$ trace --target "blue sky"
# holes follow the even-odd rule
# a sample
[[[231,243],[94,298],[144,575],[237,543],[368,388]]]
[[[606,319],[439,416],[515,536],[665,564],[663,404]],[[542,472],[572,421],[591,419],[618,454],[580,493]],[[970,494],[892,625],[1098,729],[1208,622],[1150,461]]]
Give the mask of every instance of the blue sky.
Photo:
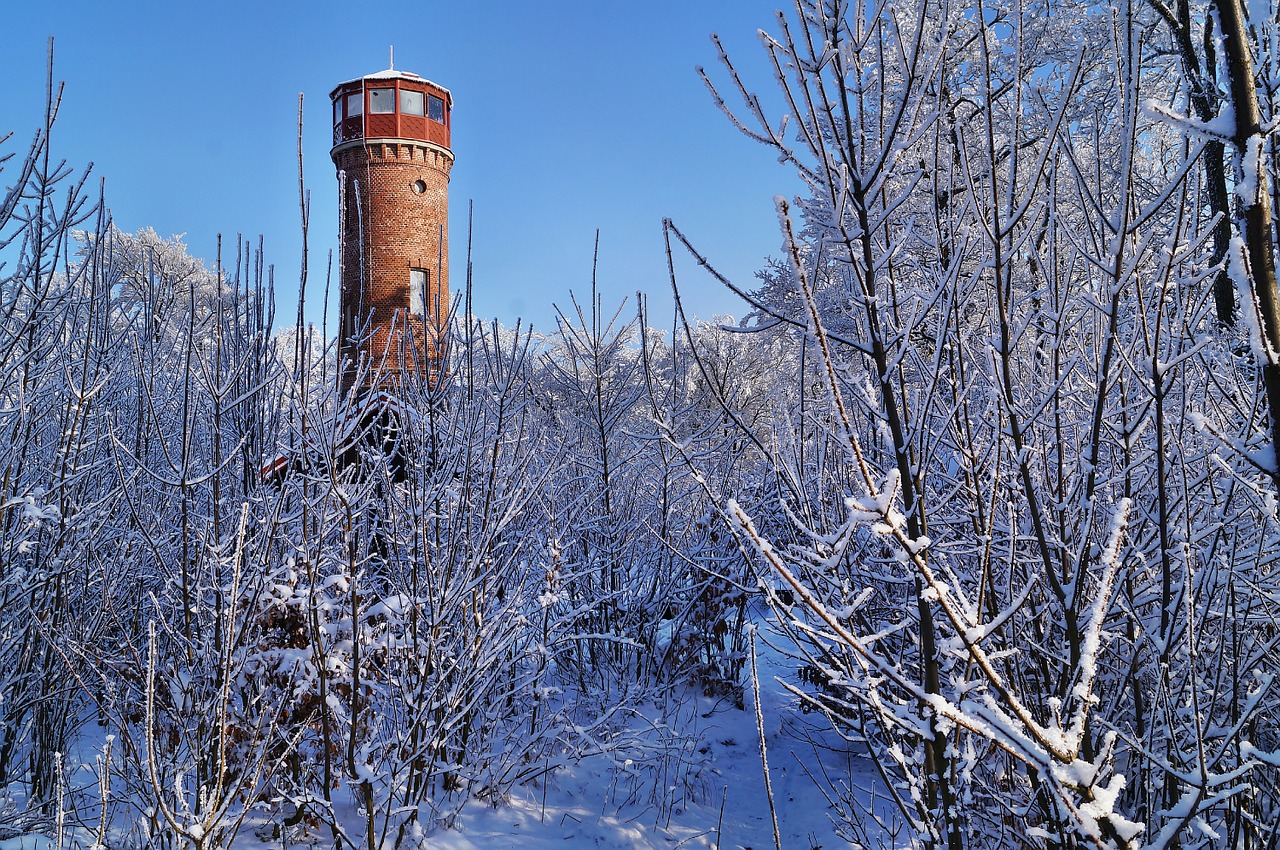
[[[297,99],[305,94],[304,156],[312,209],[311,262],[307,317],[319,323],[326,254],[336,243],[335,178],[329,156],[329,91],[339,82],[383,69],[394,44],[396,67],[423,75],[453,91],[455,164],[451,185],[451,281],[456,294],[463,284],[468,199],[475,203],[474,256],[476,311],[511,326],[519,316],[545,330],[553,323],[552,302],[567,306],[567,291],[588,292],[595,230],[601,230],[600,281],[607,306],[641,289],[651,294],[651,324],[669,325],[670,300],[660,222],[669,215],[725,273],[747,283],[767,255],[777,254],[780,243],[772,197],[798,192],[798,184],[768,151],[740,135],[714,107],[694,68],[717,65],[709,34],[716,31],[766,94],[773,87],[755,31],[774,28],[775,0],[686,0],[375,4],[320,2],[46,2],[9,5],[0,39],[0,131],[16,131],[6,151],[26,141],[41,119],[47,36],[56,38],[55,76],[68,84],[54,140],[56,154],[106,180],[108,201],[122,230],[151,226],[163,235],[184,233],[191,253],[212,260],[219,231],[232,244],[237,233],[265,236],[268,259],[276,264],[277,295],[285,324],[295,308],[301,247],[296,178]],[[690,311],[702,317],[745,311],[730,295],[683,263],[681,288]]]

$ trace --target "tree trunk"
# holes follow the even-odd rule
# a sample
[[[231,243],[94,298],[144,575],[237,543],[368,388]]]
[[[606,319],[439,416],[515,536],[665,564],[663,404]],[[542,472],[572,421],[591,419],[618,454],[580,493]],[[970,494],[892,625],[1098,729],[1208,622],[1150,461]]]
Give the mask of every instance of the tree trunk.
[[[1264,140],[1252,61],[1240,0],[1220,0],[1219,9],[1222,28],[1224,59],[1235,117],[1234,142],[1239,163],[1236,187],[1242,209],[1237,227],[1241,232],[1251,304],[1241,309],[1254,309],[1261,347],[1256,353],[1261,367],[1267,404],[1273,452],[1280,451],[1280,290],[1277,283],[1271,236],[1272,228],[1270,202],[1262,160]],[[1280,456],[1273,456],[1269,472],[1280,489]]]

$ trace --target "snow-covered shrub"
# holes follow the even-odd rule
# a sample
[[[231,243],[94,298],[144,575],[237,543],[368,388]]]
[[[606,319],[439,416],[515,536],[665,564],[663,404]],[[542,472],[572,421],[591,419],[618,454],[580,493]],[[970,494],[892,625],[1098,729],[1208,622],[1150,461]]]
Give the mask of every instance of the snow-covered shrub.
[[[18,781],[33,810],[53,814],[58,754],[68,749],[82,723],[87,694],[79,686],[85,667],[67,648],[100,641],[104,633],[103,588],[97,577],[105,562],[94,541],[118,504],[107,436],[113,341],[106,321],[110,293],[100,272],[102,256],[95,252],[76,258],[74,232],[87,225],[100,232],[108,226],[101,206],[84,192],[84,179],[48,156],[58,91],[49,90],[45,122],[26,151],[0,157],[0,171],[8,182],[0,196],[0,659],[0,788]]]

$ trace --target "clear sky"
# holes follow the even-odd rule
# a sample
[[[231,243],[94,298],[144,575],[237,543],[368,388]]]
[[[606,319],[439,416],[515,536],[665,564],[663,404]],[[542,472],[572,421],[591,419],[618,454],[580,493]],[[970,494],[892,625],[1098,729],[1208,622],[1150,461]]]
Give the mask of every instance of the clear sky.
[[[185,233],[190,253],[213,260],[216,235],[265,235],[268,260],[275,263],[282,324],[292,323],[301,253],[296,174],[297,99],[305,95],[304,157],[313,218],[307,318],[319,323],[327,252],[336,245],[336,183],[330,158],[330,90],[340,82],[386,68],[391,44],[397,68],[420,74],[450,89],[455,98],[450,222],[452,289],[459,293],[464,279],[468,200],[475,207],[473,260],[477,312],[511,326],[519,316],[545,330],[553,323],[552,302],[567,306],[567,291],[588,292],[595,230],[601,230],[600,281],[607,306],[640,289],[651,295],[651,324],[669,324],[670,299],[660,222],[670,216],[721,269],[745,284],[780,243],[772,197],[798,192],[798,184],[767,150],[740,135],[716,109],[694,69],[705,64],[724,79],[708,35],[716,31],[766,94],[774,88],[755,30],[774,30],[776,0],[692,0],[405,3],[257,2],[46,1],[5,4],[0,42],[0,132],[16,131],[5,152],[23,145],[41,120],[47,36],[56,38],[55,76],[68,84],[54,140],[56,154],[106,180],[108,202],[122,230],[152,227],[162,235]],[[697,316],[745,312],[731,295],[685,264],[680,274],[686,305]]]

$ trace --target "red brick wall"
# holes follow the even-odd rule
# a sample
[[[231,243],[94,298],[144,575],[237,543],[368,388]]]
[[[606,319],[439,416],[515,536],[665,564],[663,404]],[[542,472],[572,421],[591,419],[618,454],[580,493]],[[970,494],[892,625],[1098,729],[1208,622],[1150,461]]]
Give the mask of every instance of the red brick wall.
[[[342,371],[341,388],[344,393],[353,386],[359,369],[368,370],[362,380],[368,386],[379,372],[389,384],[404,370],[425,378],[432,376],[440,350],[436,343],[448,311],[448,184],[452,155],[427,143],[371,141],[336,151],[333,157],[338,170],[341,238],[341,354],[347,365]],[[431,321],[426,324],[410,315],[409,280],[412,267],[428,270]],[[426,185],[423,193],[413,191],[416,180]],[[365,333],[353,337],[362,327]]]

